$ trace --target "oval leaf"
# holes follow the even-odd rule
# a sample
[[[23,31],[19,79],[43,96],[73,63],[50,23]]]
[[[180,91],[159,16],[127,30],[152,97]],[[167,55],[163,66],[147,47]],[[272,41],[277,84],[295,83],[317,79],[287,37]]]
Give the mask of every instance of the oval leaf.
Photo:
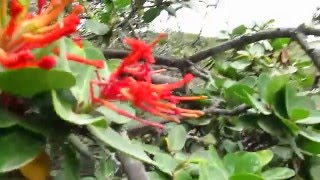
[[[52,99],[55,111],[62,119],[71,123],[80,125],[89,124],[105,119],[101,116],[97,117],[92,117],[91,115],[87,114],[77,114],[73,112],[72,108],[72,104],[66,100],[62,98],[57,95],[56,91],[52,91]]]
[[[104,35],[109,32],[109,27],[105,24],[98,22],[95,20],[90,19],[86,21],[85,26],[86,30],[91,32],[97,35]]]
[[[154,7],[156,8],[151,8],[146,11],[143,16],[143,18],[144,22],[149,23],[153,21],[156,17],[158,17],[163,9],[162,8]]]
[[[71,74],[67,72],[59,70],[45,70],[38,68],[26,68],[22,69],[12,70],[0,73],[0,89],[6,92],[16,95],[27,97],[31,97],[36,94],[41,92],[53,90],[64,89],[72,87],[76,82],[75,77]]]
[[[295,171],[291,169],[284,167],[277,167],[275,168],[269,169],[262,173],[262,177],[263,176],[265,180],[275,180],[288,179],[294,176],[295,175]]]
[[[112,147],[126,154],[133,156],[133,157],[143,161],[150,164],[157,165],[154,161],[150,159],[144,151],[140,147],[136,145],[131,143],[131,142],[120,135],[115,131],[109,127],[107,128],[103,128],[91,125],[87,126],[91,133],[103,142]]]
[[[177,151],[181,150],[184,146],[185,143],[187,139],[187,132],[183,125],[178,125],[172,124],[172,125],[169,130],[168,135],[167,141],[168,149],[171,151]]]
[[[35,134],[20,128],[15,128],[13,129],[7,129],[1,131],[0,142],[1,147],[0,150],[0,172],[7,172],[18,168],[32,161],[44,148],[45,142],[43,138]]]

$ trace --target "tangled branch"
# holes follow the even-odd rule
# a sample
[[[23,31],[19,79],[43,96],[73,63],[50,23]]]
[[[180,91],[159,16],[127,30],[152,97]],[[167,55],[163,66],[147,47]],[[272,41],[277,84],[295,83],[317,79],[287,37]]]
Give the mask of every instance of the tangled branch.
[[[299,44],[301,38],[305,39],[305,36],[309,35],[320,36],[320,30],[310,27],[300,26],[297,28],[280,28],[269,30],[265,30],[255,33],[247,35],[244,35],[240,37],[223,43],[214,47],[201,51],[190,56],[181,58],[165,56],[155,56],[157,66],[158,65],[164,65],[170,67],[175,67],[181,69],[185,69],[190,67],[190,63],[187,62],[190,61],[193,63],[197,63],[208,58],[223,52],[236,48],[242,47],[249,44],[263,40],[269,39],[284,38],[291,38],[298,41]],[[122,58],[128,55],[128,51],[121,50],[107,49],[103,50],[103,51],[106,58]],[[320,62],[318,62],[314,59],[311,50],[308,54],[312,59],[317,68],[320,69]],[[298,39],[297,36],[297,31],[298,32]],[[303,35],[303,37],[300,36]]]

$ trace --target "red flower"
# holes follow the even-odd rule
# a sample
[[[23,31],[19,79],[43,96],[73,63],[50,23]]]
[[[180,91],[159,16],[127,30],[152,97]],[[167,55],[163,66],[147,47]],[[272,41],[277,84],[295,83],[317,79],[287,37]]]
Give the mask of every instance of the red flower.
[[[162,124],[152,122],[138,118],[118,108],[108,101],[112,100],[129,101],[135,106],[154,115],[159,116],[171,121],[180,122],[178,116],[195,118],[203,115],[203,111],[186,109],[178,107],[177,105],[180,101],[206,99],[206,96],[201,96],[181,97],[173,95],[173,90],[181,87],[193,79],[193,75],[189,74],[185,75],[183,79],[175,83],[167,84],[152,84],[150,76],[152,72],[150,67],[150,63],[154,63],[154,59],[152,55],[152,48],[163,36],[163,35],[150,45],[135,39],[127,39],[126,42],[131,46],[133,51],[125,58],[124,58],[122,63],[116,71],[112,73],[107,81],[102,82],[100,77],[98,75],[98,81],[92,81],[90,93],[91,94],[92,102],[100,104],[115,111],[120,114],[147,125],[163,128]],[[93,86],[94,84],[98,85],[101,90],[98,97],[94,96]]]
[[[37,59],[31,52],[34,48],[43,48],[62,38],[75,32],[80,21],[78,14],[83,13],[83,7],[80,5],[76,5],[70,14],[63,18],[62,23],[57,22],[57,18],[67,5],[74,0],[51,0],[46,9],[42,9],[46,2],[45,0],[38,0],[38,6],[39,10],[43,10],[37,15],[28,14],[28,5],[26,6],[21,5],[18,0],[10,0],[10,16],[7,16],[8,0],[0,0],[0,63],[4,68],[9,69],[15,68],[36,67],[47,69],[53,68],[56,63],[54,57],[48,58],[48,56]],[[67,57],[70,57],[70,60],[101,68],[103,67],[103,61],[91,63],[89,60],[79,57],[73,54],[68,54]]]

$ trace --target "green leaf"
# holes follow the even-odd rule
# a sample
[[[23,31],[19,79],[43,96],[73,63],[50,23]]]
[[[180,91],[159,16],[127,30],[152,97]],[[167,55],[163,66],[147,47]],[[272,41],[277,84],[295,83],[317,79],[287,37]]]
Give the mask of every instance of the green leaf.
[[[22,68],[24,69],[11,70],[0,73],[0,89],[3,91],[8,92],[12,94],[27,97],[31,97],[38,93],[52,90],[65,89],[72,87],[76,82],[75,77],[71,74],[67,72],[59,70],[50,70],[50,71],[38,68]]]
[[[273,152],[270,150],[263,150],[255,152],[258,156],[260,160],[261,164],[262,167],[266,165],[272,160],[273,156]]]
[[[230,177],[229,180],[264,180],[262,177],[255,174],[248,173],[245,173],[241,174],[236,174]]]
[[[320,164],[320,157],[316,156],[314,156],[309,160],[309,164],[308,162],[310,168],[309,171],[310,176],[312,180],[319,180],[320,178],[320,170],[319,172]]]
[[[229,173],[231,174],[242,173],[254,173],[258,172],[261,168],[262,166],[261,161],[258,155],[254,153],[248,152],[238,152],[236,153],[230,153],[225,156],[223,160],[226,168],[227,168]]]
[[[296,89],[296,85],[289,83],[286,87],[286,106],[289,117],[293,120],[303,119],[308,117],[310,113],[309,110],[315,109],[315,105],[314,103],[309,97],[305,96],[297,96],[296,94],[297,90]]]
[[[267,115],[271,114],[271,111],[268,109],[267,108],[265,104],[263,102],[259,101],[255,98],[249,94],[247,92],[247,96],[249,100],[253,106],[254,107],[262,113],[262,114]]]
[[[131,119],[127,117],[118,114],[118,113],[107,108],[102,106],[102,107],[97,108],[96,110],[104,115],[106,119],[114,122],[118,124],[124,124],[131,121]],[[113,104],[119,108],[125,111],[131,113],[129,114],[135,115],[135,109],[133,109],[130,105],[126,103],[114,102]]]
[[[274,49],[274,50],[278,50],[283,48],[284,47],[288,45],[291,39],[289,38],[276,38],[278,39],[274,39],[271,44]]]
[[[248,94],[251,95],[254,93],[254,90],[250,87],[246,85],[242,84],[234,84],[225,90],[225,97],[227,100],[227,102],[232,104],[233,105],[241,104],[244,103],[249,104],[251,103],[249,97],[248,99]]]
[[[167,141],[168,149],[171,151],[177,151],[181,150],[184,146],[185,143],[187,139],[187,132],[183,125],[177,125],[175,124],[171,126],[168,133]]]
[[[232,35],[237,36],[238,36],[242,35],[246,32],[247,28],[245,25],[241,25],[237,27],[232,30]]]
[[[62,119],[71,123],[81,125],[90,124],[95,122],[100,121],[104,119],[105,118],[101,116],[97,117],[94,117],[88,114],[77,114],[73,112],[73,105],[65,99],[58,95],[56,91],[52,91],[52,99],[55,111]]]
[[[76,78],[76,84],[71,90],[75,97],[79,103],[83,103],[83,107],[85,107],[89,106],[90,102],[90,96],[89,92],[90,86],[90,81],[94,79],[97,79],[95,71],[96,70],[94,67],[79,63],[70,61],[68,61],[68,63],[70,70]],[[65,43],[67,47],[66,51],[70,53],[75,54],[79,56],[93,61],[96,60],[105,60],[104,55],[101,51],[101,50],[96,48],[88,41],[83,41],[83,48],[79,48],[71,39],[65,38],[64,39],[64,43]],[[106,68],[105,68],[98,70],[98,73],[103,77],[108,77],[109,73],[106,63],[105,64],[104,64]],[[99,88],[94,88],[95,92],[99,90]]]
[[[64,157],[61,170],[57,176],[57,179],[62,179],[75,180],[79,180],[80,178],[80,160],[78,155],[76,151],[69,145],[64,145],[63,148]]]
[[[258,89],[258,93],[265,102],[266,102],[264,98],[266,95],[267,90],[267,86],[270,81],[270,77],[265,73],[262,73],[258,78],[257,85]]]
[[[315,142],[316,142],[320,143],[320,132],[318,130],[309,128],[305,128],[301,127],[300,130],[300,134],[305,137]]]
[[[120,65],[121,63],[121,59],[109,59],[107,62],[108,70],[111,72],[115,71]]]
[[[258,43],[256,43],[252,45],[249,49],[250,50],[248,50],[250,54],[256,57],[259,57],[264,55],[265,51],[264,46]]]
[[[274,111],[275,114],[282,120],[288,120],[289,118],[286,107],[286,94],[285,89],[284,87],[272,95],[273,96],[272,99],[274,99],[270,102],[272,103],[271,106]]]
[[[275,136],[281,137],[284,136],[287,131],[286,127],[282,122],[280,119],[276,118],[262,118],[257,121],[259,122],[257,122],[260,128],[272,135]]]
[[[6,111],[2,109],[0,109],[0,128],[7,128],[15,125],[17,121],[17,118],[18,117],[14,116]]]
[[[116,171],[117,173],[118,166],[116,162],[115,162],[113,158],[109,157],[108,157],[103,153],[101,153],[102,158],[99,161],[98,167],[96,169],[95,175],[97,178],[97,180],[104,180],[110,178],[115,175]]]
[[[158,153],[154,155],[154,160],[157,164],[157,166],[161,171],[166,173],[172,175],[178,165],[179,164],[177,160],[176,160],[171,156],[165,153]]]
[[[236,60],[238,61],[234,61],[230,63],[230,66],[235,69],[241,71],[245,70],[246,68],[250,66],[252,62],[251,62],[247,60]]]
[[[180,171],[177,171],[174,173],[173,180],[193,180],[192,176],[187,172],[182,170],[178,170]]]
[[[286,74],[285,75],[273,76],[269,81],[265,78],[267,77],[263,77],[264,75],[262,76],[261,81],[262,81],[260,85],[261,86],[266,86],[266,89],[260,91],[264,91],[261,95],[262,97],[267,103],[272,104],[275,98],[275,94],[279,91],[285,86],[288,81],[290,76]],[[267,83],[264,82],[266,82],[267,80]],[[259,78],[260,80],[260,77]],[[264,83],[266,84],[263,84]]]
[[[312,112],[311,110],[309,117],[295,121],[295,123],[300,124],[304,124],[308,125],[319,124],[320,122],[320,112],[315,110],[313,110]]]
[[[262,173],[263,178],[266,180],[277,180],[288,179],[294,176],[295,175],[295,171],[291,169],[284,167],[275,167],[277,168],[272,168],[267,170],[263,172]]]
[[[228,180],[228,175],[224,173],[225,172],[221,169],[211,164],[205,163],[206,162],[201,162],[199,165],[199,180],[212,180],[212,177],[216,178],[214,179],[224,180]]]
[[[131,0],[114,0],[112,1],[115,6],[115,8],[119,10],[120,9],[121,9],[125,8],[131,4]]]
[[[32,161],[44,148],[45,143],[44,139],[40,136],[28,131],[21,128],[10,128],[8,129],[1,129],[0,136],[0,173],[10,171],[18,168]]]
[[[240,84],[244,84],[247,85],[252,88],[255,87],[255,86],[257,82],[257,77],[255,76],[249,76],[245,77],[239,81]]]
[[[163,9],[162,8],[154,7],[155,8],[151,8],[146,11],[143,16],[143,18],[144,22],[149,23],[153,21],[156,17],[158,17]]]
[[[165,174],[159,171],[150,171],[152,172],[147,172],[149,179],[150,180],[171,180],[171,178],[170,178]]]
[[[85,25],[86,30],[93,33],[97,35],[103,35],[107,34],[110,29],[109,29],[108,25],[104,24],[92,19],[88,19],[90,20],[86,20]]]
[[[297,138],[297,143],[298,147],[304,151],[317,155],[320,154],[320,143],[309,140],[309,139],[302,136],[299,136],[298,140]]]
[[[110,127],[106,128],[97,127],[92,125],[87,125],[88,128],[91,133],[103,142],[119,151],[120,151],[126,154],[133,156],[133,157],[150,164],[157,165],[154,161],[150,159],[142,149],[138,146],[134,144],[120,135]]]

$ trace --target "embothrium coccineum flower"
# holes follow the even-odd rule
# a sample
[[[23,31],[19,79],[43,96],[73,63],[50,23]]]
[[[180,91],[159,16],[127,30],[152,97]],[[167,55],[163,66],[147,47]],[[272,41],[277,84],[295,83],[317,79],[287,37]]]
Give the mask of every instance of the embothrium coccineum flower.
[[[46,55],[37,59],[32,53],[33,49],[46,47],[65,36],[72,34],[77,31],[77,26],[80,22],[78,15],[84,11],[81,5],[74,6],[72,12],[63,18],[61,22],[57,21],[59,15],[63,12],[66,5],[70,4],[73,0],[51,0],[48,5],[47,8],[43,9],[46,1],[40,0],[38,1],[39,13],[35,15],[28,13],[28,5],[21,5],[18,0],[0,0],[0,64],[7,69],[11,69],[29,67],[38,67],[46,69],[50,69],[54,67],[56,63],[55,57]],[[67,57],[70,56],[70,60],[94,66],[98,68],[103,68],[103,61],[89,61],[72,54],[68,54]],[[7,13],[9,7],[9,16]]]
[[[162,117],[165,119],[176,122],[180,122],[179,117],[187,117],[196,118],[204,114],[203,111],[187,109],[178,107],[177,104],[181,101],[185,101],[205,99],[205,96],[192,96],[182,97],[173,95],[173,90],[181,87],[190,82],[193,78],[193,74],[188,74],[183,77],[183,79],[177,82],[168,84],[153,84],[151,81],[151,74],[156,72],[151,70],[150,65],[155,63],[154,57],[152,55],[152,49],[155,45],[158,42],[165,36],[160,34],[160,37],[150,44],[148,44],[136,39],[126,39],[125,42],[132,48],[132,52],[128,56],[124,58],[118,69],[110,75],[110,77],[104,83],[98,74],[98,81],[92,81],[91,86],[91,90],[92,102],[100,104],[115,111],[120,114],[128,117],[145,124],[156,127],[163,128],[162,124],[157,123],[145,120],[132,115],[124,110],[118,108],[110,102],[111,100],[129,101],[135,106],[154,115]],[[101,89],[98,97],[94,97],[93,86],[94,84],[98,85]]]

